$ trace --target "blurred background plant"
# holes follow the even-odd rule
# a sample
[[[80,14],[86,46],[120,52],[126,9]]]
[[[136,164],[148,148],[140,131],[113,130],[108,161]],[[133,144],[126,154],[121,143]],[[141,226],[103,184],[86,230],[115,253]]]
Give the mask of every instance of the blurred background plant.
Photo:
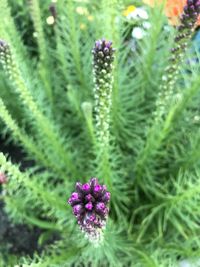
[[[169,61],[180,38],[180,28],[175,28],[164,15],[162,6],[151,7],[139,1],[111,0],[73,0],[46,1],[30,0],[0,0],[0,57],[1,61],[0,98],[0,130],[2,141],[0,157],[1,191],[1,210],[0,266],[36,266],[40,267],[83,266],[122,266],[147,267],[176,266],[188,258],[194,261],[200,257],[199,225],[200,213],[200,112],[199,108],[200,94],[198,28],[192,29],[190,36],[183,36],[186,47],[177,47],[182,57],[173,73],[169,74],[174,64],[173,60]],[[80,231],[66,202],[73,191],[76,180],[85,183],[91,177],[98,177],[102,184],[106,184],[111,194],[110,213],[104,235],[104,242],[97,248],[88,243]],[[114,65],[114,82],[112,87],[109,126],[109,142],[100,145],[97,137],[99,131],[95,121],[95,107],[91,52],[96,40],[104,37],[112,42],[116,49]],[[157,103],[163,102],[163,88],[171,93],[161,108]],[[166,73],[169,78],[167,85],[165,79]],[[170,76],[176,74],[176,81]]]

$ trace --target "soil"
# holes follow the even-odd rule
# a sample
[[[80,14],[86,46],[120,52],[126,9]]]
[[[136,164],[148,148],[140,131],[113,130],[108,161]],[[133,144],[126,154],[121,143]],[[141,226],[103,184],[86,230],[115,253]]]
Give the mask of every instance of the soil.
[[[16,225],[11,222],[4,210],[4,205],[3,201],[0,201],[0,253],[3,253],[3,255],[10,253],[18,255],[27,255],[32,256],[35,251],[39,252],[42,248],[38,246],[38,241],[39,237],[42,232],[42,230],[36,227],[29,227],[26,225],[20,224]],[[6,145],[7,138],[0,138],[0,151],[8,155],[11,159],[13,163],[20,163],[21,167],[21,171],[29,167],[34,165],[34,162],[25,160],[25,155],[19,147],[11,143]],[[2,193],[2,189],[0,184],[0,196]]]

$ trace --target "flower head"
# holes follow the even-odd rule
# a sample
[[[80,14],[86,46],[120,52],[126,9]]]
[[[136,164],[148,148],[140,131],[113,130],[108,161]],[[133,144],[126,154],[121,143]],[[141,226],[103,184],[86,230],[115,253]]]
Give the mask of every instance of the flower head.
[[[73,192],[69,198],[68,203],[72,206],[73,212],[81,229],[92,242],[99,242],[102,237],[102,230],[105,225],[109,210],[107,206],[109,202],[110,198],[110,193],[106,190],[106,186],[99,184],[97,178],[91,178],[89,182],[85,184],[77,183],[76,186],[76,192]]]
[[[182,16],[181,14],[180,19],[181,26],[187,28],[187,29],[194,28],[197,24],[200,17],[200,0],[187,0],[185,6],[184,4],[184,8],[182,12]]]
[[[200,12],[200,0],[187,0],[185,5],[181,16],[179,16],[179,21],[180,21],[174,41],[174,46],[171,50],[171,52],[168,65],[163,76],[162,77],[161,92],[160,96],[157,101],[157,105],[159,112],[155,113],[160,115],[157,117],[164,115],[166,105],[171,102],[172,99],[176,100],[180,99],[181,95],[180,93],[174,94],[174,86],[178,77],[179,72],[178,70],[181,64],[181,62],[185,60],[184,57],[185,52],[188,46],[189,41],[191,38],[198,20]]]
[[[109,82],[109,80],[106,74],[108,74],[111,72],[112,68],[112,63],[114,59],[114,55],[113,55],[115,50],[112,46],[112,42],[104,39],[103,39],[95,42],[95,45],[92,51],[93,55],[93,59],[94,71],[96,80],[95,81],[99,84]],[[101,83],[101,79],[103,80]]]
[[[94,84],[95,85],[94,90],[95,104],[96,118],[97,134],[100,142],[98,142],[106,147],[109,141],[109,132],[110,114],[112,94],[113,74],[112,74],[115,49],[112,46],[112,42],[103,39],[95,42],[94,47],[92,51],[93,55],[93,62]]]

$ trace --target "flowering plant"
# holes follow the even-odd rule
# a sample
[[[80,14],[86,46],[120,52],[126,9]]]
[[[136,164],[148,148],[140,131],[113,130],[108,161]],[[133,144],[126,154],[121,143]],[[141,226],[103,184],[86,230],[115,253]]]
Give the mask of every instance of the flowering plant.
[[[0,133],[2,137],[0,157],[0,201],[0,214],[8,214],[11,229],[18,227],[23,230],[15,234],[2,228],[2,215],[0,219],[0,266],[63,267],[93,266],[98,267],[176,267],[188,258],[194,261],[200,257],[200,121],[199,104],[200,100],[199,51],[196,47],[191,51],[191,40],[194,36],[200,12],[200,0],[188,0],[178,7],[176,27],[166,26],[166,20],[161,7],[150,10],[146,7],[136,8],[132,7],[122,16],[125,1],[69,0],[50,1],[29,0],[26,7],[26,1],[0,0]],[[149,21],[151,24],[132,52],[128,44],[133,25],[140,26]],[[35,244],[25,239],[25,229],[34,236]],[[6,238],[8,232],[16,241],[2,240],[2,236]],[[162,6],[166,10],[169,3],[177,3],[169,1]],[[135,1],[135,5],[141,6],[142,1]],[[25,249],[17,249],[22,242]],[[87,180],[83,177],[100,177]],[[156,1],[148,1],[153,7]],[[27,252],[27,244],[31,245]]]

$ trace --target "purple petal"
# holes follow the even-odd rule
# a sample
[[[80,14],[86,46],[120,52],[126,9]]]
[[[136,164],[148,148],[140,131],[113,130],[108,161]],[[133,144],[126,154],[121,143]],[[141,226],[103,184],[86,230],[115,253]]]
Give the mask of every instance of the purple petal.
[[[94,193],[98,193],[102,190],[102,186],[98,184],[94,186]]]
[[[89,183],[85,183],[87,184],[83,184],[82,187],[82,191],[85,193],[89,193],[90,191],[90,187]]]
[[[77,182],[76,185],[76,191],[81,193],[82,191],[82,184],[79,182]]]
[[[91,177],[90,182],[91,187],[94,187],[97,183],[98,185],[98,179],[96,178],[92,178]]]
[[[108,192],[104,192],[106,193],[102,196],[102,200],[107,203],[110,199],[110,194],[111,196],[110,192],[106,191]]]
[[[75,216],[79,215],[83,212],[83,208],[81,204],[78,204],[73,207],[73,212]]]
[[[100,203],[97,203],[96,207],[96,211],[98,211],[103,212],[105,208],[105,204],[102,202],[98,202]]]
[[[85,200],[89,202],[90,202],[94,199],[93,198],[91,194],[89,194],[85,196]]]
[[[72,205],[78,204],[81,200],[81,199],[78,193],[77,192],[73,192],[71,196],[68,201],[69,204]]]
[[[93,204],[90,202],[86,204],[85,207],[87,210],[91,211],[93,208]]]

